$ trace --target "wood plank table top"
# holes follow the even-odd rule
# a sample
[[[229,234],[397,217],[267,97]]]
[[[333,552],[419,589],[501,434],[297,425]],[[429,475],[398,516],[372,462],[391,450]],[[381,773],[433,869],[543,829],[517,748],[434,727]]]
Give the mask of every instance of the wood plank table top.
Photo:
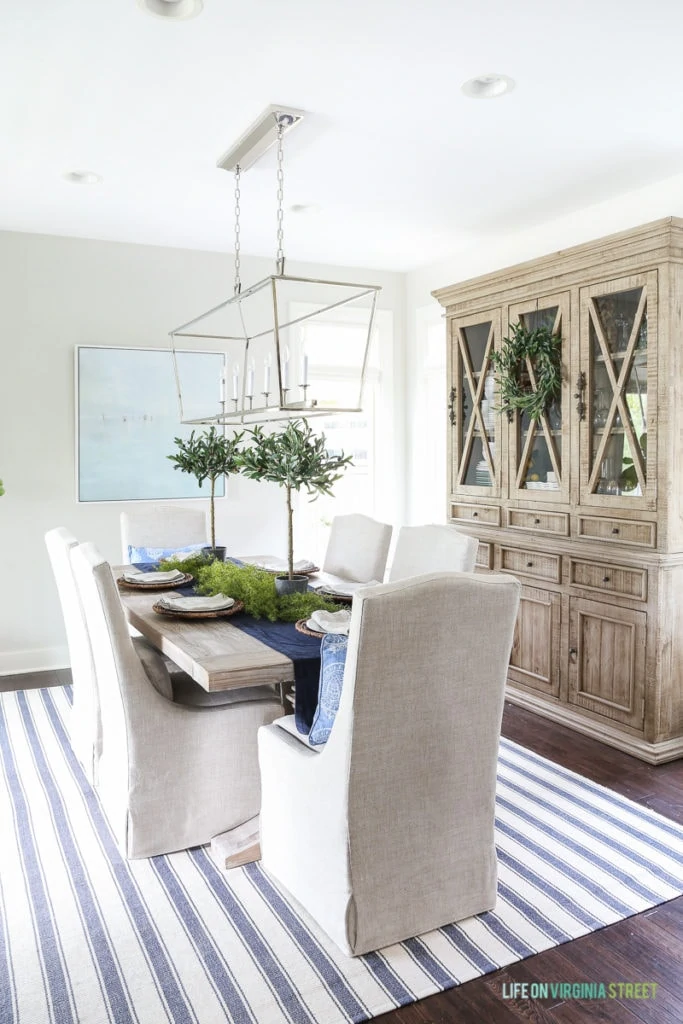
[[[294,682],[294,668],[290,659],[231,624],[229,619],[183,620],[159,615],[152,610],[153,604],[163,596],[162,592],[144,593],[120,588],[119,592],[127,619],[150,643],[172,660],[208,692],[257,685],[288,683]],[[163,593],[174,594],[173,589]]]

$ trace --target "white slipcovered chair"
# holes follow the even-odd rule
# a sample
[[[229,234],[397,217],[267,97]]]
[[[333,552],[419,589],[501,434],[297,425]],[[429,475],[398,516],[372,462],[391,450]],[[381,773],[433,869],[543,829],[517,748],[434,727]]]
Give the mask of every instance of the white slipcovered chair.
[[[123,564],[130,563],[129,550],[132,547],[181,548],[193,544],[210,544],[206,512],[196,508],[192,509],[169,505],[155,505],[129,512],[122,512],[120,518]]]
[[[128,859],[148,857],[206,843],[214,836],[247,821],[259,812],[260,784],[257,760],[257,728],[274,720],[282,711],[272,688],[260,687],[232,691],[229,705],[197,707],[171,702],[152,685],[127,630],[125,617],[110,567],[92,544],[82,544],[72,550],[71,560],[90,635],[102,714],[103,746],[99,764],[98,792],[119,846]],[[163,672],[163,660],[157,660],[157,671]]]
[[[67,638],[73,688],[73,694],[69,730],[71,746],[91,783],[96,782],[97,764],[102,750],[102,733],[101,718],[92,653],[85,617],[71,567],[69,552],[78,545],[78,539],[62,526],[48,531],[44,536],[57,587]]]
[[[392,563],[388,577],[389,582],[430,572],[474,572],[479,540],[460,532],[451,525],[432,524],[412,527],[405,526],[400,529]]]
[[[358,582],[383,581],[392,532],[392,527],[361,514],[350,514],[334,517],[328,544],[322,568],[322,578],[332,582],[343,580]]]
[[[498,868],[493,834],[497,756],[507,668],[521,584],[509,575],[429,574],[362,590],[354,599],[340,706],[327,744],[318,752],[276,725],[259,730],[259,759],[262,781],[261,840],[263,867],[301,904],[345,953],[356,956],[495,907]]]

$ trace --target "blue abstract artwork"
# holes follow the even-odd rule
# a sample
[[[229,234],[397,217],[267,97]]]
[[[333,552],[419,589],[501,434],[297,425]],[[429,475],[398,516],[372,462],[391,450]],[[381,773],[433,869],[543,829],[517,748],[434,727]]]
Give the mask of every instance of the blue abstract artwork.
[[[208,482],[201,489],[193,476],[176,470],[167,457],[176,451],[174,437],[188,438],[193,427],[180,424],[173,358],[170,350],[76,346],[77,484],[78,500],[82,502],[195,498],[209,496]],[[217,406],[224,355],[218,352],[186,352],[177,354],[183,382],[183,398],[186,418],[198,417],[207,411],[207,396],[215,396]],[[216,496],[224,496],[224,482],[217,481]],[[198,432],[208,428],[199,426],[194,428]]]

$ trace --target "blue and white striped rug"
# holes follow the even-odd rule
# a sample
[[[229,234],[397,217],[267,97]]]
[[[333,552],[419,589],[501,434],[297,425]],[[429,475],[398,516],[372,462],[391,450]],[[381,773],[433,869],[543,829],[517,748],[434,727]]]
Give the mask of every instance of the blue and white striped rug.
[[[3,694],[0,700],[0,1023],[5,1024],[218,1024],[223,1021],[260,1024],[323,1024],[362,1020],[448,988],[671,899],[683,892],[683,828],[506,741],[502,743],[498,792],[499,898],[496,910],[358,959],[345,958],[255,864],[223,876],[203,848],[130,864],[118,853],[97,799],[71,753],[66,733],[70,694],[67,688]]]

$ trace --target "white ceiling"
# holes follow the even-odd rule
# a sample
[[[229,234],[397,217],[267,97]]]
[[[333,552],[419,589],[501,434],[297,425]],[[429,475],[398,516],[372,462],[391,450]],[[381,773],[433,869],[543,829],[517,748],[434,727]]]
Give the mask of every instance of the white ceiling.
[[[285,215],[285,253],[291,259],[405,270],[446,257],[467,238],[478,241],[557,216],[683,171],[683,76],[680,71],[683,6],[679,0],[579,0],[560,5],[549,0],[285,0],[204,0],[204,13],[187,22],[171,22],[144,14],[133,0],[7,0],[0,13],[0,228],[224,251],[232,250],[232,175],[215,168],[217,159],[270,102],[291,105],[310,113],[285,143],[285,204],[316,204],[317,211]],[[275,249],[275,178],[272,152],[242,177],[242,245],[245,252],[269,256]],[[510,75],[518,84],[513,92],[497,100],[470,100],[459,91],[464,80],[487,71]],[[76,186],[63,181],[64,172],[85,169],[104,176],[100,186]]]

